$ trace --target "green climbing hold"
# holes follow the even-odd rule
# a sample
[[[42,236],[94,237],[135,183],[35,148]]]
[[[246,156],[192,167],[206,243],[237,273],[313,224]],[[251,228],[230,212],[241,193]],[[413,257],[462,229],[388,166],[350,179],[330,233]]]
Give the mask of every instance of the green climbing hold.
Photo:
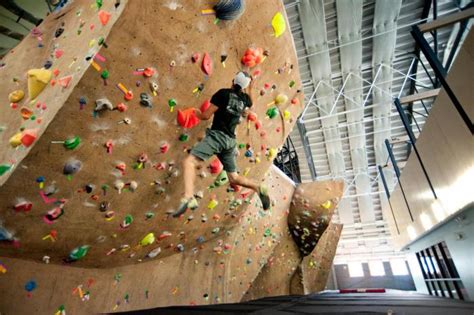
[[[83,245],[72,250],[69,255],[70,260],[75,261],[81,259],[86,256],[90,247],[89,245]]]
[[[104,80],[109,78],[109,74],[108,70],[103,70],[101,74],[101,78],[104,79]]]
[[[130,215],[126,215],[124,219],[120,225],[122,228],[126,228],[130,226],[133,221],[133,216],[129,214]]]
[[[190,137],[186,134],[181,134],[179,137],[179,141],[184,142],[188,140],[189,138]]]
[[[96,0],[97,9],[98,7],[100,9],[101,8],[103,4],[103,0]]]
[[[12,166],[13,165],[7,164],[1,164],[0,167],[0,176],[1,176],[10,170],[11,170]]]
[[[270,228],[267,228],[264,233],[264,237],[267,237],[271,235],[271,231]]]
[[[274,107],[269,108],[266,112],[266,115],[271,119],[275,118],[278,114],[278,108],[274,106]]]
[[[247,146],[243,143],[240,143],[239,145],[239,149],[242,149],[246,147]]]
[[[289,87],[291,88],[295,86],[295,81],[293,80],[289,82]]]
[[[72,150],[76,148],[81,142],[81,141],[80,137],[76,136],[71,138],[70,138],[64,141],[64,147],[67,149]]]
[[[217,177],[214,183],[215,186],[218,187],[223,185],[227,183],[228,183],[228,177],[226,171],[222,171]]]

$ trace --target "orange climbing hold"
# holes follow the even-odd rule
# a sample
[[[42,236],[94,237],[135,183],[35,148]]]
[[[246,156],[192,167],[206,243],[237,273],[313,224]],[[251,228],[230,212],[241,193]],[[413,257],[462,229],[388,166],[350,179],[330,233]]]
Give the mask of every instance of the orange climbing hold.
[[[100,10],[98,13],[99,19],[102,25],[105,26],[108,22],[110,20],[111,14],[103,10]]]
[[[251,68],[259,64],[264,60],[263,49],[261,48],[249,48],[245,51],[244,55],[241,60],[242,64],[243,64],[248,67]]]
[[[190,108],[188,109],[182,110],[178,110],[177,115],[177,121],[180,126],[186,128],[192,128],[196,126],[201,121],[197,117],[195,112],[195,108]]]
[[[206,73],[209,77],[212,73],[213,69],[212,64],[212,60],[209,54],[206,52],[204,55],[202,62],[202,66],[201,67],[204,73]]]

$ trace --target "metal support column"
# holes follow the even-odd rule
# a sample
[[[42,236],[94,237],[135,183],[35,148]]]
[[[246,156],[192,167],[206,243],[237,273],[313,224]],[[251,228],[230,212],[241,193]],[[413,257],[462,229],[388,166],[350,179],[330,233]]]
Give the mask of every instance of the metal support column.
[[[306,133],[306,129],[304,123],[300,123],[299,118],[297,121],[297,125],[300,135],[306,158],[310,172],[313,181],[316,180],[317,175],[310,146],[308,138]]]
[[[454,106],[466,125],[469,129],[472,135],[474,133],[474,125],[453,91],[446,80],[447,72],[437,57],[434,53],[426,39],[424,37],[418,25],[414,25],[412,29],[411,33],[423,53],[430,64],[438,79],[444,89],[450,98]]]
[[[410,126],[406,115],[398,98],[394,99],[394,103],[399,114],[406,131],[411,142],[416,155],[429,185],[435,199],[437,199],[437,195],[433,186],[430,179],[423,162],[415,144],[416,140],[416,139]]]

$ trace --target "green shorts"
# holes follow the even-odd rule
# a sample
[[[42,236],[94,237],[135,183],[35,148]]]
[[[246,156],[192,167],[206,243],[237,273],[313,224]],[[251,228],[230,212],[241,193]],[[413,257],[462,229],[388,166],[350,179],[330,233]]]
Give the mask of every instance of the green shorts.
[[[190,153],[194,156],[204,161],[209,159],[212,155],[217,155],[222,164],[225,171],[230,173],[238,171],[237,170],[236,160],[235,156],[236,140],[228,136],[224,133],[218,130],[207,129],[205,138],[200,142],[195,145],[192,149]]]

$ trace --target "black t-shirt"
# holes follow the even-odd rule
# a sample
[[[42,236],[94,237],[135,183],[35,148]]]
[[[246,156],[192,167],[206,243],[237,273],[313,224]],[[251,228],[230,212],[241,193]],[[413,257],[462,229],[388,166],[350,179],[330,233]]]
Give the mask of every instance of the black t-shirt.
[[[235,128],[240,122],[241,117],[247,107],[251,107],[252,103],[249,95],[241,91],[237,92],[232,89],[221,89],[213,95],[211,99],[211,103],[218,107],[218,110],[215,112],[211,129],[221,131],[230,137],[235,138]]]

